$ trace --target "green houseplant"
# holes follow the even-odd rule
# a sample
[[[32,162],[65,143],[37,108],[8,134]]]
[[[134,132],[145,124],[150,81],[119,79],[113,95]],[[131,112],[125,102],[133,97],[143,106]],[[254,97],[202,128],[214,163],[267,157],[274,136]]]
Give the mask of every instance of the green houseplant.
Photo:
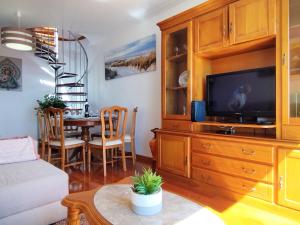
[[[132,208],[135,213],[139,215],[153,215],[157,213],[161,210],[162,206],[162,190],[161,186],[163,182],[162,177],[158,175],[150,169],[143,169],[143,174],[141,175],[136,174],[136,175],[132,177],[132,182],[133,184],[131,188],[131,200]]]
[[[40,109],[43,110],[50,107],[59,108],[63,109],[67,107],[66,105],[61,98],[53,95],[45,95],[42,100],[37,100]]]

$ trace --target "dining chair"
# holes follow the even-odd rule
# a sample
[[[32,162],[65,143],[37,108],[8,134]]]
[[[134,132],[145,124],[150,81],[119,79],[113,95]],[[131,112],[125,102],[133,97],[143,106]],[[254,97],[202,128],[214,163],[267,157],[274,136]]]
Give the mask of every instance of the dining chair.
[[[132,118],[130,132],[129,134],[125,134],[125,136],[124,141],[126,145],[126,143],[130,143],[130,147],[131,155],[127,155],[126,158],[132,158],[133,164],[134,166],[136,162],[135,139],[135,133],[136,123],[136,119],[138,108],[139,107],[134,107],[132,115]],[[116,158],[115,156],[114,158]]]
[[[46,114],[46,121],[48,142],[48,162],[50,163],[55,160],[60,160],[61,164],[61,167],[64,171],[66,167],[68,167],[83,164],[83,168],[85,171],[85,146],[86,146],[85,142],[79,139],[73,138],[65,138],[64,117],[64,110],[55,108],[49,108],[45,110]],[[80,161],[70,162],[66,158],[66,153],[71,150],[78,149],[76,148],[81,148],[81,154],[82,158]],[[60,151],[60,157],[52,158],[52,149],[56,149]]]
[[[37,109],[37,113],[38,127],[38,135],[39,143],[41,147],[41,158],[44,159],[45,159],[46,144],[47,146],[48,144],[48,142],[46,134],[46,126],[45,115],[42,109]]]
[[[104,176],[107,176],[106,164],[111,163],[113,167],[114,160],[111,156],[111,161],[107,161],[106,157],[107,155],[107,151],[110,151],[112,156],[114,149],[120,149],[122,157],[123,171],[127,170],[126,166],[125,149],[125,143],[124,141],[126,129],[127,116],[128,112],[127,108],[116,106],[111,107],[102,109],[100,113],[101,125],[100,132],[102,137],[93,140],[88,143],[88,172],[91,168],[91,155],[93,150],[102,150],[102,161],[104,172]]]

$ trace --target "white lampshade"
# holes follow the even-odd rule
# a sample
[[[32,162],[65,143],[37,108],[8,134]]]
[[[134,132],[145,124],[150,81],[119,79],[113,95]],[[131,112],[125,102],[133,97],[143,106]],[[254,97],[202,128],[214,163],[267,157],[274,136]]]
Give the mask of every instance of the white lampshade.
[[[25,51],[33,51],[35,48],[35,44],[33,35],[30,31],[20,28],[7,27],[3,27],[2,29],[1,27],[1,44],[6,47],[9,48],[16,50]]]

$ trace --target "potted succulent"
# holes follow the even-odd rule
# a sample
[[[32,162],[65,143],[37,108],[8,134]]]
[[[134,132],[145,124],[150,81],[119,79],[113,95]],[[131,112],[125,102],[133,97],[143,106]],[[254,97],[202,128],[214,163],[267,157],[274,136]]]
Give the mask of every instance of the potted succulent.
[[[41,100],[37,100],[37,101],[39,105],[39,109],[42,110],[43,110],[50,107],[59,108],[63,109],[67,107],[66,105],[61,98],[53,95],[45,95],[43,99]]]
[[[152,215],[156,214],[161,211],[162,207],[162,190],[161,186],[163,181],[162,182],[162,177],[158,175],[150,169],[143,169],[143,175],[136,175],[132,177],[132,182],[133,184],[131,188],[131,201],[132,209],[136,214],[145,216]]]

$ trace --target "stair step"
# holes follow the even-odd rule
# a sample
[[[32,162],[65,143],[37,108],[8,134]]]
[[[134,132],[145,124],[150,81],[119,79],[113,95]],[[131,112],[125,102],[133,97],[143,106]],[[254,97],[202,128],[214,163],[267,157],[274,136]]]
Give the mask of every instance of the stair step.
[[[67,83],[63,84],[57,84],[56,87],[84,87],[84,84],[80,83]]]
[[[59,96],[65,95],[80,96],[85,96],[88,94],[84,92],[67,92],[65,93],[56,93],[56,95],[61,95]]]
[[[47,45],[48,47],[48,45],[54,47],[56,46],[54,42],[52,41],[50,41],[50,42],[38,39],[36,39],[36,44],[38,44]]]
[[[56,55],[57,53],[53,51],[53,50],[49,48],[49,50],[47,47],[43,46],[36,46],[36,51],[40,52],[41,53],[51,54]]]
[[[58,79],[69,78],[76,77],[78,74],[75,73],[63,72],[61,73],[57,76]]]
[[[83,101],[75,100],[67,100],[63,102],[68,103],[85,103],[86,101],[81,100]]]
[[[54,63],[50,62],[48,63],[51,65],[66,65],[66,63],[62,62],[52,62]]]
[[[55,61],[51,55],[50,54],[50,58],[47,54],[41,53],[35,53],[35,55],[39,57],[48,61],[49,60],[51,62],[55,62]]]

